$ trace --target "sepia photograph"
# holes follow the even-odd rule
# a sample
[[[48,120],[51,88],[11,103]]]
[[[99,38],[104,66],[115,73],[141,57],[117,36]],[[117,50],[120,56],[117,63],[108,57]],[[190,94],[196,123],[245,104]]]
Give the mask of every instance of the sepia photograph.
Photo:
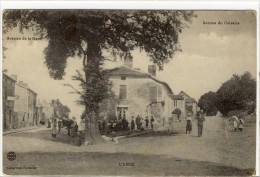
[[[256,172],[257,76],[257,12],[252,10],[163,10],[147,9],[141,10],[109,9],[3,9],[2,15],[2,174],[7,175],[73,175],[96,176],[254,176]]]

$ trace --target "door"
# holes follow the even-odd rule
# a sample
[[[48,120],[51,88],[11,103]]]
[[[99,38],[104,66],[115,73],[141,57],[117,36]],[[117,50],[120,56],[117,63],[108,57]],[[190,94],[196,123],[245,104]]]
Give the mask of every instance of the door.
[[[127,117],[128,107],[117,107],[118,120],[119,119],[123,119],[123,118],[127,119]]]

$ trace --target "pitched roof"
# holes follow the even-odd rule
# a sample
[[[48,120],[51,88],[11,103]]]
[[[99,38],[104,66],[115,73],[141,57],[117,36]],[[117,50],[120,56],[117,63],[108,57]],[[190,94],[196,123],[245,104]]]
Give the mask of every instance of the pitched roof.
[[[119,67],[118,67],[108,70],[106,70],[110,72],[109,75],[112,76],[130,77],[149,77],[150,74],[141,72],[141,71],[134,69],[123,66]]]
[[[4,76],[13,81],[16,82],[16,80],[10,76],[3,72],[2,71],[3,76]]]
[[[105,71],[108,72],[110,76],[128,77],[139,78],[149,78],[153,80],[158,83],[162,84],[163,85],[167,88],[171,95],[172,94],[173,94],[172,90],[169,85],[165,82],[159,80],[148,73],[143,72],[139,70],[131,68],[125,66],[121,66],[108,70]]]
[[[188,94],[183,91],[182,91],[178,94],[180,95],[184,94],[185,95],[190,98],[191,98]]]
[[[188,98],[184,101],[187,103],[197,103],[195,99],[191,98]]]
[[[173,95],[170,97],[174,100],[184,100],[184,99],[183,95]]]

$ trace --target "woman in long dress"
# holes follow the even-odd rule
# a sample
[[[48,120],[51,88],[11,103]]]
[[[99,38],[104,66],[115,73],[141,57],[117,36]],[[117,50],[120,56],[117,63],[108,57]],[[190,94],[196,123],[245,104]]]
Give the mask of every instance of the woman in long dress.
[[[190,134],[192,130],[192,118],[191,113],[188,113],[186,120],[187,121],[186,126],[186,134],[189,133]]]
[[[57,126],[56,119],[53,119],[53,123],[52,132],[52,137],[56,138],[57,130]]]

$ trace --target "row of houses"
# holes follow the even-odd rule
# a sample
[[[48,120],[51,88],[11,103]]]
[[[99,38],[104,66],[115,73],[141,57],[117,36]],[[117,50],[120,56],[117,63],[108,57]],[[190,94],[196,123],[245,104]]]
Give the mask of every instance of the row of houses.
[[[17,75],[12,75],[10,76],[3,72],[2,83],[3,83],[2,88],[2,100],[3,106],[2,104],[3,116],[3,127],[4,131],[7,130],[31,126],[39,125],[41,121],[44,121],[52,116],[53,112],[53,106],[45,101],[40,101],[37,97],[37,93],[28,87],[28,85],[22,81],[18,81]]]
[[[112,85],[112,90],[114,93],[116,98],[116,102],[114,106],[114,114],[117,119],[127,118],[129,122],[132,117],[136,117],[138,115],[144,117],[148,116],[149,117],[153,116],[159,121],[164,118],[165,119],[175,116],[174,113],[176,109],[179,109],[181,113],[181,117],[184,118],[188,112],[195,115],[199,109],[198,105],[195,99],[190,96],[183,91],[178,94],[174,94],[171,88],[167,83],[160,80],[156,77],[156,65],[148,65],[146,73],[137,68],[132,68],[132,64],[131,61],[125,61],[123,66],[117,67],[106,71],[109,75],[109,79]],[[105,113],[101,113],[102,116],[106,117],[110,116]]]

